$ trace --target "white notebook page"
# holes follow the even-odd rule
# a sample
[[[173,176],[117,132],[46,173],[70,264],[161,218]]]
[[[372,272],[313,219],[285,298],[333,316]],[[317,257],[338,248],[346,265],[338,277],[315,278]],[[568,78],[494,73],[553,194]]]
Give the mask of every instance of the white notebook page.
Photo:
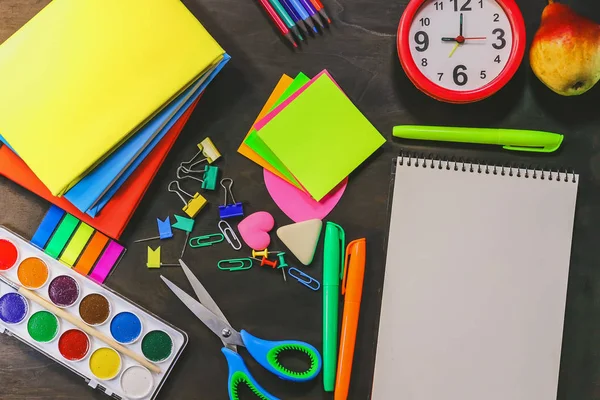
[[[382,305],[372,396],[374,400],[556,400],[578,176],[545,172],[543,181],[538,170],[535,180],[531,169],[526,179],[523,168],[519,179],[516,169],[495,169],[489,166],[489,174],[477,172],[478,166],[469,164],[455,163],[451,162],[441,161],[418,159],[398,158],[394,188]]]

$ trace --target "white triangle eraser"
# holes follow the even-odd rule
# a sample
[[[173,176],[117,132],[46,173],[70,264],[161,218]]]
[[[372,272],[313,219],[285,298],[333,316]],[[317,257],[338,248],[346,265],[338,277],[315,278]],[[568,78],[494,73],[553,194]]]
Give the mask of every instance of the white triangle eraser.
[[[318,219],[313,219],[280,227],[277,231],[277,235],[284,244],[303,265],[308,265],[312,262],[318,243],[322,227],[322,221]]]

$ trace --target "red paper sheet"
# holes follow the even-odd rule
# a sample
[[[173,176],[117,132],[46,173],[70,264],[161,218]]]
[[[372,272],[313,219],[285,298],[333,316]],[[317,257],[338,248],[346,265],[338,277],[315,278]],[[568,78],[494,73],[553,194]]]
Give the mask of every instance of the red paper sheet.
[[[129,221],[178,136],[185,125],[201,97],[198,98],[180,118],[144,161],[140,165],[95,218],[81,212],[63,197],[55,197],[17,155],[4,145],[0,147],[0,174],[59,207],[84,222],[114,239],[119,239]]]

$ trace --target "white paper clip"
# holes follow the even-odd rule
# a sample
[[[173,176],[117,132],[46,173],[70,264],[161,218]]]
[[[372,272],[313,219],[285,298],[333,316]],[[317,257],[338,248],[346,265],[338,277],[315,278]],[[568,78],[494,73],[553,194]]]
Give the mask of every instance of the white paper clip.
[[[211,164],[222,156],[209,137],[207,137],[198,144],[197,146],[199,150],[192,158],[191,160],[182,162],[180,166],[189,171],[194,172],[202,172],[192,169],[197,165],[205,161],[209,164]],[[205,157],[201,159],[196,160],[201,154]]]
[[[232,228],[227,221],[219,220],[218,226],[221,232],[224,236],[226,240],[231,246],[235,250],[239,250],[242,248],[242,244]],[[222,223],[224,226],[223,228]]]
[[[179,185],[179,181],[171,181],[168,186],[168,191],[177,194],[184,204],[184,206],[182,209],[190,218],[194,218],[207,203],[206,199],[198,193],[196,193],[193,195],[183,190]],[[188,196],[190,200],[186,201],[182,194]],[[176,189],[171,188],[175,184]]]

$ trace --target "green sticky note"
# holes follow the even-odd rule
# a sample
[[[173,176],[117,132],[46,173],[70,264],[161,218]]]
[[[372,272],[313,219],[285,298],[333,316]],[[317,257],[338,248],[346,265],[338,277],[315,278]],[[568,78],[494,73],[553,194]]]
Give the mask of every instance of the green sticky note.
[[[297,186],[300,187],[300,186],[295,178],[286,167],[261,139],[257,134],[257,130],[253,130],[243,142],[247,145],[282,174]],[[294,80],[271,109],[272,110],[281,104],[297,91],[310,81],[310,78],[303,73],[299,73]]]
[[[95,230],[90,226],[82,222],[75,232],[64,251],[60,258],[60,261],[70,266],[73,266],[77,260],[79,256],[85,247]]]
[[[46,254],[47,254],[53,258],[57,259],[72,235],[80,221],[77,218],[70,214],[66,214],[61,223],[53,235],[50,241],[45,250]]]
[[[325,71],[313,79],[304,91],[277,114],[274,118],[258,131],[257,135],[307,190],[318,202],[383,144],[385,140]]]

